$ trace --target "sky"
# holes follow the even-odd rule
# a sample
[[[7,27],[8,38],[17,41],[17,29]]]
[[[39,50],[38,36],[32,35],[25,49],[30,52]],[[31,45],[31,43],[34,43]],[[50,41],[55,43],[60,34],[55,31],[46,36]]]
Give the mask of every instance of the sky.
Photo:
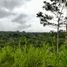
[[[40,24],[40,19],[36,17],[36,15],[38,12],[44,10],[42,8],[43,4],[43,0],[0,0],[0,31],[19,31],[34,32],[47,32],[53,30],[54,30],[55,32],[56,28],[50,27],[49,26],[43,27],[44,26]]]

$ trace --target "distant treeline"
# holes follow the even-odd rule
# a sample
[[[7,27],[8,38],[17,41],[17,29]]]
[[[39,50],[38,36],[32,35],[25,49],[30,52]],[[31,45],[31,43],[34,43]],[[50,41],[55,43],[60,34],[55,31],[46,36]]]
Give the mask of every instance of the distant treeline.
[[[4,47],[6,45],[10,45],[14,47],[15,46],[20,46],[18,45],[22,46],[26,44],[26,45],[30,45],[31,44],[35,47],[40,47],[44,45],[42,44],[49,44],[50,46],[55,45],[56,45],[57,37],[57,32],[52,32],[54,31],[49,32],[45,32],[41,33],[37,32],[23,32],[25,31],[21,32],[18,31],[14,32],[5,32],[1,31],[0,34],[0,47]],[[59,38],[60,36],[59,43],[59,47],[60,45],[65,43],[65,37],[67,34],[66,32],[59,31]]]

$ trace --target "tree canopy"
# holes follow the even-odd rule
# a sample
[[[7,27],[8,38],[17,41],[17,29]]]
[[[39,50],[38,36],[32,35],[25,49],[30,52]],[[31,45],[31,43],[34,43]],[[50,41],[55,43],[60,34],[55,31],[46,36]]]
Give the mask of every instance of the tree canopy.
[[[39,12],[37,13],[37,17],[41,18],[40,19],[40,23],[44,25],[44,26],[49,25],[56,26],[54,27],[59,27],[59,28],[63,26],[61,25],[66,25],[67,24],[66,21],[67,23],[66,19],[67,21],[67,16],[64,16],[64,12],[63,12],[66,8],[67,10],[67,1],[65,0],[49,0],[49,2],[47,1],[42,2],[44,3],[43,9],[45,9],[45,13],[43,12]],[[54,15],[50,15],[49,16],[49,12],[52,12],[50,13]],[[47,10],[48,14],[46,12]],[[52,19],[53,21],[54,22],[51,21]],[[58,23],[55,23],[56,22]]]

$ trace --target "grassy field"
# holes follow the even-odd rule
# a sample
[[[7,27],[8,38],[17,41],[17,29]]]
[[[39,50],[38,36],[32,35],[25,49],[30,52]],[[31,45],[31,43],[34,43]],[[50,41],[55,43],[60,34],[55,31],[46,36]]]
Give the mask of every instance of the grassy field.
[[[61,38],[59,42],[60,43],[59,46],[59,51],[57,55],[56,48],[56,37],[55,35],[57,34],[50,33],[46,34],[48,33],[24,33],[18,34],[20,33],[16,34],[18,33],[0,33],[1,37],[0,35],[0,67],[67,67],[67,47],[65,43],[64,42],[64,35],[63,33],[61,37],[60,35]]]
[[[67,49],[63,46],[60,47],[58,56],[58,60],[57,59],[57,54],[55,50],[53,50],[53,47],[49,47],[49,44],[45,45],[44,46],[40,48],[36,48],[30,45],[29,47],[24,47],[23,49],[19,48],[15,48],[14,50],[14,48],[10,46],[6,46],[6,47],[0,49],[0,67],[6,67],[4,66],[11,67],[47,67],[52,66],[53,67],[57,67],[57,62],[58,62],[59,59],[58,67],[67,67]]]

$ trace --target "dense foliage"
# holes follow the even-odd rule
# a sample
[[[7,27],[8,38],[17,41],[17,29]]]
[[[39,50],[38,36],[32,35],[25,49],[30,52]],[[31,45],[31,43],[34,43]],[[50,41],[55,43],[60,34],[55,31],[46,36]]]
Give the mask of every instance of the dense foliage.
[[[66,33],[64,33],[60,32],[60,36],[59,47],[59,55],[57,60],[56,45],[56,34],[57,34],[56,32],[42,33],[33,33],[17,32],[0,32],[0,67],[6,67],[4,66],[10,67],[67,67],[67,47],[65,41],[65,37]],[[57,65],[58,59],[59,61],[58,66]]]
[[[36,47],[41,47],[43,43],[45,44],[49,44],[50,46],[55,45],[56,47],[56,42],[57,38],[56,40],[57,36],[57,33],[56,32],[52,32],[52,31],[48,33],[33,33],[19,32],[0,32],[0,47],[3,47],[7,45],[14,46],[12,47],[16,46],[16,47],[20,45],[21,46],[26,45],[24,44],[28,45],[31,44]],[[63,44],[65,41],[65,37],[66,33],[61,31],[59,33],[60,36],[59,45]]]

